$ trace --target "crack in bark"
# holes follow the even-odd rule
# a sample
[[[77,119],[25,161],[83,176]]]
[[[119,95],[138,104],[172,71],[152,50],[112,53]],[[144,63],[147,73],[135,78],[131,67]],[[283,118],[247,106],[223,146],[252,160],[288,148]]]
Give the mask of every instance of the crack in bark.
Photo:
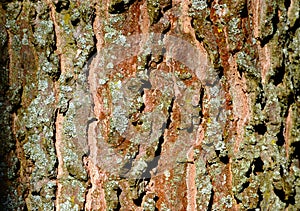
[[[54,112],[53,123],[54,121],[53,130],[53,142],[55,147],[54,148],[56,156],[58,154],[57,150],[58,150],[56,147],[56,136],[57,130],[56,125],[58,113],[59,112],[57,108]],[[58,168],[59,164],[58,157],[57,157],[55,165],[57,177],[56,175],[56,179],[55,177],[56,181],[55,196],[55,202],[58,198],[58,177],[57,179],[58,173]],[[58,207],[54,206],[54,210],[58,209],[56,208]]]
[[[118,203],[117,206],[114,210],[118,211],[119,210],[121,209],[120,196],[122,192],[122,190],[119,186],[116,192],[117,192]]]
[[[273,16],[271,20],[272,24],[272,33],[261,39],[261,44],[260,42],[261,47],[263,47],[267,44],[272,40],[274,36],[277,31],[278,27],[277,26],[279,22],[279,10],[277,7],[275,10],[275,14]]]
[[[213,206],[214,191],[212,188],[211,193],[211,194],[208,206],[207,207],[207,211],[211,211]]]
[[[20,10],[15,19],[15,20],[19,20],[18,19],[21,14],[23,10],[23,3],[22,1]]]
[[[87,187],[85,191],[85,193],[83,205],[83,209],[86,210],[87,210],[87,209],[86,205],[87,207],[88,198],[88,194],[90,190],[92,187],[91,179],[90,174],[88,167],[88,155],[84,155],[82,159],[82,161],[84,165],[87,172],[88,181],[87,182]]]
[[[62,132],[63,117],[64,119],[63,114],[60,113],[59,109],[56,109],[55,114],[55,131],[54,135],[55,141],[55,146],[57,161],[57,169],[56,188],[55,197],[56,199],[55,206],[57,210],[60,210],[60,201],[62,185],[59,181],[60,177],[62,176],[64,172],[63,165],[63,158],[61,150],[62,146],[61,145],[62,137],[61,130]],[[55,13],[55,9],[52,2],[49,0],[47,2],[50,8],[50,17],[54,25],[54,32],[56,39],[55,44],[56,42],[56,48],[60,50],[61,44],[60,35],[58,23],[56,22]],[[54,89],[55,97],[57,104],[59,101],[59,83],[57,80],[54,85]],[[62,74],[64,71],[62,60],[62,56],[61,52],[58,52],[59,56],[59,65],[58,65],[61,71]]]
[[[146,170],[145,171],[142,175],[142,178],[151,178],[152,176],[151,172],[155,174],[155,169],[158,165],[162,149],[162,146],[164,142],[164,138],[165,132],[169,128],[172,121],[172,114],[174,105],[175,97],[173,97],[169,106],[168,111],[168,118],[166,122],[164,123],[163,124],[161,130],[162,130],[162,134],[159,138],[159,142],[158,143],[156,151],[155,149],[154,157],[151,161],[147,162],[148,165]]]
[[[109,4],[108,12],[112,14],[119,14],[124,12],[128,10],[129,8],[136,0],[131,0],[127,1],[127,3],[124,2],[126,1],[120,0],[113,0],[115,1],[111,1],[110,6]]]

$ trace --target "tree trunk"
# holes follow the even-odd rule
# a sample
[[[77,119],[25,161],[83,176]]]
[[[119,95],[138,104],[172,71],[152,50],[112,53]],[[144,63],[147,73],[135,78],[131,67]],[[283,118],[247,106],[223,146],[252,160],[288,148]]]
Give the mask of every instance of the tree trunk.
[[[300,165],[299,161],[300,139],[300,94],[300,24],[298,0],[255,1],[245,0],[192,0],[188,1],[170,0],[109,0],[97,1],[42,0],[38,1],[0,1],[0,50],[1,67],[0,71],[1,151],[1,210],[211,210],[300,210]]]

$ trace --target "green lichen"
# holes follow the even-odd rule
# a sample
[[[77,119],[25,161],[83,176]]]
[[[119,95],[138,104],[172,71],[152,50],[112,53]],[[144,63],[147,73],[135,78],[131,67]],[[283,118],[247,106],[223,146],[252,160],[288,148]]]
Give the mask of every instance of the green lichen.
[[[115,106],[113,110],[113,112],[111,120],[111,127],[118,131],[121,134],[125,133],[126,130],[128,125],[128,119],[126,111],[120,106]]]
[[[6,42],[7,42],[8,36],[7,32],[4,26],[3,25],[2,21],[0,20],[1,21],[0,24],[0,48],[3,48]]]
[[[108,210],[112,210],[117,209],[119,202],[118,195],[117,191],[119,190],[119,186],[117,181],[112,180],[105,183],[105,193],[106,203]]]
[[[133,178],[141,178],[142,174],[144,173],[147,168],[148,164],[143,160],[137,160],[139,161],[135,161],[137,162],[133,164],[133,167],[130,172],[130,177]]]
[[[127,103],[126,100],[124,102],[124,95],[122,86],[122,82],[119,80],[115,82],[109,82],[110,91],[112,99],[113,106],[112,117],[110,122],[111,124],[111,128],[116,130],[121,134],[123,134],[125,132],[128,125],[128,116],[127,112],[122,105],[125,103]]]
[[[245,52],[241,51],[237,53],[237,58],[236,62],[237,62],[239,70],[241,71],[245,71],[246,72],[246,76],[250,78],[254,78],[255,79],[260,77],[260,74],[255,66],[255,62],[252,57]]]
[[[177,71],[176,70],[175,75],[182,80],[186,80],[191,78],[192,76],[192,74],[188,71],[186,70],[181,72]]]
[[[56,157],[54,147],[52,141],[42,140],[46,138],[43,138],[36,134],[34,134],[28,137],[28,141],[24,144],[23,148],[26,156],[36,163],[32,174],[32,176],[34,181],[39,181],[37,180],[41,179],[46,176],[47,177],[52,175],[53,177],[56,173],[55,171]]]
[[[159,0],[147,0],[147,8],[150,20],[150,24],[154,24],[158,22],[162,14],[161,15],[161,10]]]
[[[196,10],[202,10],[206,8],[207,8],[207,2],[204,0],[193,0],[192,3],[192,7],[190,7]]]
[[[299,1],[292,1],[292,3],[288,9],[288,20],[291,27],[293,27],[295,24],[297,20],[298,18],[299,20],[300,10],[300,6]]]
[[[20,163],[18,158],[16,157],[11,157],[9,161],[8,159],[9,167],[7,172],[7,176],[9,180],[11,180],[15,179],[18,175],[18,169],[19,169],[18,167]]]
[[[109,43],[113,43],[119,45],[126,46],[126,38],[122,33],[122,31],[118,30],[118,27],[115,27],[123,20],[124,22],[124,18],[117,16],[116,17],[112,16],[110,20],[106,21],[104,21],[105,26],[104,27],[105,33],[104,37],[106,42]]]
[[[80,17],[81,15],[78,9],[76,8],[71,12],[73,12],[70,18],[70,21],[73,22],[80,21]]]
[[[50,42],[47,40],[53,40],[54,42],[54,36],[53,32],[54,28],[53,23],[51,20],[41,20],[37,26],[36,24],[35,30],[33,35],[34,37],[34,42],[38,45],[42,47],[44,47]]]
[[[201,210],[202,210],[208,207],[210,198],[212,193],[213,186],[212,186],[210,178],[207,175],[208,173],[205,167],[205,162],[201,159],[199,159],[195,161],[196,167],[196,177],[195,182],[197,189],[197,195],[196,199],[197,207]]]
[[[69,173],[79,180],[86,180],[87,178],[87,174],[82,164],[82,157],[85,152],[85,142],[86,140],[79,139],[79,137],[81,137],[79,133],[81,132],[76,126],[76,121],[81,121],[76,119],[76,110],[78,109],[72,100],[69,104],[68,110],[66,114],[65,119],[63,126],[65,137],[67,138],[68,142],[64,145],[64,149],[63,156],[64,163]],[[87,123],[87,119],[88,113],[82,115],[86,115],[86,121]],[[84,130],[86,129],[85,127]]]
[[[156,209],[156,203],[153,196],[153,198],[148,197],[142,205],[143,205],[143,210],[148,211],[155,211]]]
[[[259,38],[262,40],[266,39],[273,34],[275,34],[276,26],[274,23],[277,15],[278,15],[276,10],[277,6],[277,2],[271,1],[273,2],[265,2],[264,8],[265,8],[262,12],[261,17],[264,21],[262,24],[261,22],[259,27],[260,29],[260,33]]]
[[[81,182],[69,176],[67,177],[62,179],[61,182],[62,186],[63,186],[61,194],[62,194],[62,197],[59,205],[61,210],[67,211],[70,210],[82,210],[83,208],[84,203],[85,199],[85,194],[86,186],[84,182]]]
[[[28,46],[29,44],[28,35],[26,33],[27,29],[23,29],[23,31],[24,33],[21,41],[23,46]]]
[[[229,37],[230,43],[229,42],[230,49],[231,51],[235,50],[238,46],[239,42],[241,41],[241,37],[242,31],[240,25],[241,18],[233,18],[229,21],[228,26]]]
[[[20,28],[19,24],[17,24],[16,20],[21,11],[22,5],[22,3],[20,2],[11,2],[7,4],[6,5],[6,13],[5,11],[6,22],[5,27],[11,31],[12,33],[17,34]]]
[[[225,196],[227,197],[221,199],[220,203],[224,205],[226,209],[232,208],[233,204],[233,200],[231,196],[229,195]]]
[[[54,205],[54,201],[52,200],[47,200],[47,201],[43,199],[43,197],[36,195],[29,195],[26,205],[28,210],[53,210],[55,206]],[[55,197],[54,193],[52,196],[53,197]]]

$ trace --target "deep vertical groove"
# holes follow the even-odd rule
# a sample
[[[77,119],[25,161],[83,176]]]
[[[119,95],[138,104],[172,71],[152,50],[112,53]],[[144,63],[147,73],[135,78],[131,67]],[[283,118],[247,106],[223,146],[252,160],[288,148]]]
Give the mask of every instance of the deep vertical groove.
[[[157,148],[154,154],[154,158],[149,162],[147,162],[148,166],[144,173],[142,174],[142,178],[147,178],[145,179],[151,178],[151,170],[155,169],[158,165],[158,164],[162,149],[162,146],[164,142],[164,134],[166,129],[169,129],[172,119],[171,121],[173,109],[175,98],[172,98],[171,102],[168,109],[168,117],[166,123],[163,124],[161,129],[162,131],[162,133],[160,137],[159,138]]]
[[[211,194],[209,202],[207,209],[207,211],[212,211],[213,201],[214,196],[214,192],[212,188],[211,193]]]
[[[279,10],[277,7],[275,10],[275,15],[274,13],[273,17],[271,21],[272,21],[272,26],[273,28],[272,33],[265,37],[261,40],[261,47],[263,47],[268,43],[271,41],[274,36],[276,32],[278,27],[277,26],[279,22]]]
[[[56,136],[57,130],[56,125],[58,113],[59,112],[57,108],[54,112],[53,123],[54,121],[53,130],[53,143],[55,147],[56,145]],[[55,202],[58,198],[58,177],[57,179],[58,175],[58,166],[59,164],[58,157],[56,156],[57,159],[56,160],[55,166],[56,170],[56,180],[55,197]],[[54,147],[55,153],[57,155],[57,149],[58,148]],[[58,210],[57,209],[56,205],[55,207],[54,205],[54,211]]]

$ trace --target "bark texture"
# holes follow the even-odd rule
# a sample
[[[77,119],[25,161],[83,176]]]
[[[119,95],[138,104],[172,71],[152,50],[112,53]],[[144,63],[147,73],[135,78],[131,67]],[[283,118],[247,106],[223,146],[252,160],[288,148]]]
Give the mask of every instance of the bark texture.
[[[300,210],[300,165],[299,161],[300,143],[300,100],[299,96],[300,64],[300,4],[298,0],[255,1],[249,0],[105,0],[101,1],[47,0],[0,1],[0,65],[1,185],[1,210],[222,210]]]

